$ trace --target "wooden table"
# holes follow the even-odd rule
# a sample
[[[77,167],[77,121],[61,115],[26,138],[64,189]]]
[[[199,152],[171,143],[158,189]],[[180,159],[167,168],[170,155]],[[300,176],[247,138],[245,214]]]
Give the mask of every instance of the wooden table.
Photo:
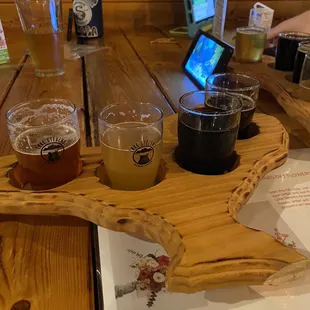
[[[115,102],[132,101],[147,101],[159,106],[167,116],[177,111],[179,98],[183,93],[197,89],[181,71],[180,64],[189,45],[189,39],[177,36],[177,44],[151,44],[151,41],[168,36],[167,28],[146,27],[142,29],[105,29],[104,43],[111,49],[94,53],[82,59],[66,62],[66,74],[60,77],[50,78],[39,78],[35,76],[30,57],[24,54],[26,46],[20,28],[5,29],[13,65],[0,67],[0,155],[6,155],[12,153],[5,122],[5,114],[8,109],[20,102],[30,99],[49,97],[58,97],[70,100],[80,107],[84,107],[84,114],[80,112],[80,123],[82,131],[82,142],[85,147],[99,145],[97,126],[98,111],[107,105]],[[0,309],[29,309],[33,310],[66,309],[103,309],[97,293],[100,288],[96,270],[97,259],[96,228],[88,222],[71,217],[0,216]],[[310,146],[310,134],[286,114],[271,95],[261,91],[259,112],[275,116],[283,123],[291,137],[290,148],[301,148]]]

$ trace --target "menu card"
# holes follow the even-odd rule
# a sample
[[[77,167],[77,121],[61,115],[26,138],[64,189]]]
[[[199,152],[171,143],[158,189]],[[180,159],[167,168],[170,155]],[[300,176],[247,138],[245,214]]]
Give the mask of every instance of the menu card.
[[[310,193],[310,149],[303,149],[299,150],[291,150],[286,164],[272,171],[263,178],[258,187],[249,201],[240,211],[238,217],[239,222],[248,227],[264,231],[285,245],[295,249],[303,255],[310,258]]]
[[[246,286],[232,287],[190,294],[169,293],[165,286],[165,274],[169,260],[166,252],[160,245],[149,240],[130,234],[110,231],[99,227],[99,237],[101,268],[104,302],[104,309],[111,310],[141,310],[145,309],[164,310],[228,310],[232,309],[245,310],[309,310],[310,296],[310,273],[306,269],[296,281],[276,286]],[[309,257],[310,241],[310,228],[309,224],[310,218],[310,149],[291,151],[287,164],[268,174],[262,181],[247,205],[243,207],[239,215],[239,221],[246,226],[265,231],[286,246],[294,248],[301,253]]]

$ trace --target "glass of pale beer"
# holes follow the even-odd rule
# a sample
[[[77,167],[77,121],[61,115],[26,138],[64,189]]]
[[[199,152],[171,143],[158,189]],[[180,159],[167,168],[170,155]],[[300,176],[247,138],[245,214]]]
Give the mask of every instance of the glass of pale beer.
[[[252,63],[261,62],[265,44],[267,36],[267,31],[265,28],[255,27],[240,27],[236,29],[235,59],[238,63]]]
[[[18,163],[14,168],[10,178],[12,184],[25,189],[33,189],[38,190],[54,188],[64,184],[72,180],[78,176],[82,170],[82,166],[80,158],[80,132],[78,120],[77,110],[74,104],[66,100],[60,99],[40,99],[19,104],[10,109],[7,113],[6,117],[8,132]]]
[[[16,0],[17,9],[26,40],[28,44],[36,75],[41,77],[48,76],[58,76],[64,74],[64,37],[63,32],[62,9],[61,0]]]
[[[117,105],[111,105],[102,110],[99,116],[99,123],[100,141],[102,152],[104,165],[113,189],[126,190],[130,191],[135,190],[142,190],[151,187],[155,184],[157,172],[159,167],[162,154],[163,138],[163,114],[162,110],[148,103],[126,103]]]

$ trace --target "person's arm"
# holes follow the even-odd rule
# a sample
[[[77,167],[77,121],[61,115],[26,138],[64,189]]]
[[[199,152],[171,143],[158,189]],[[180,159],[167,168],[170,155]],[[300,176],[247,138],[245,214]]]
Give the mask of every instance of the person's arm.
[[[275,38],[279,35],[279,33],[286,31],[296,31],[301,32],[310,33],[310,10],[287,20],[281,23],[275,27],[270,30],[267,35],[267,40],[271,40]]]

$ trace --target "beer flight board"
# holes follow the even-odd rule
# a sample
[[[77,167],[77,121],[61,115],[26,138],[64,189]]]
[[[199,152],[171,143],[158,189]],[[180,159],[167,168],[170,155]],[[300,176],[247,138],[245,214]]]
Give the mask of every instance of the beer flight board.
[[[266,115],[256,114],[253,121],[260,127],[260,134],[247,140],[237,140],[236,150],[240,157],[240,165],[232,172],[219,176],[208,176],[193,174],[179,167],[172,156],[177,145],[177,114],[164,119],[164,137],[163,158],[159,173],[159,183],[154,187],[141,191],[122,191],[112,190],[100,182],[97,176],[105,175],[98,167],[101,163],[100,148],[90,148],[82,151],[84,166],[81,175],[74,180],[53,190],[39,192],[18,190],[10,184],[7,177],[8,171],[16,161],[15,156],[2,157],[0,164],[1,177],[0,182],[0,213],[45,215],[50,214],[65,214],[79,217],[111,230],[128,232],[138,234],[162,245],[171,261],[166,271],[168,291],[191,293],[208,289],[238,285],[262,284],[271,276],[276,277],[281,270],[295,263],[305,262],[306,258],[291,248],[286,247],[265,233],[246,228],[237,222],[238,211],[248,200],[263,176],[271,170],[281,165],[286,161],[288,148],[288,134],[278,120]]]

